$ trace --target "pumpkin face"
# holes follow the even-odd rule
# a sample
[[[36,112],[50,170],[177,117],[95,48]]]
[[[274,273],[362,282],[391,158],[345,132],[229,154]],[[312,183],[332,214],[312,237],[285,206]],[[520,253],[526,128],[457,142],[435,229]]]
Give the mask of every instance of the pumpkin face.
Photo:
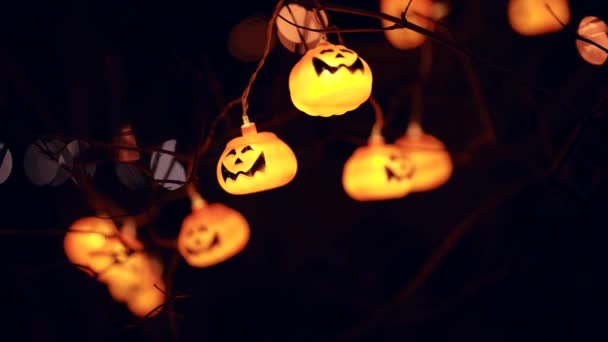
[[[608,28],[604,21],[592,16],[587,16],[581,20],[577,32],[580,36],[588,39],[604,47],[608,47]],[[587,62],[594,65],[601,65],[605,63],[608,58],[608,54],[597,47],[577,39],[576,42],[576,46],[580,56]]]
[[[417,48],[425,41],[426,36],[406,28],[400,28],[402,29],[384,30],[385,37],[391,45],[398,49],[404,50]],[[410,22],[430,31],[434,30],[434,25],[433,21],[423,17],[432,17],[433,4],[432,0],[416,0],[411,3],[405,18]],[[389,15],[400,17],[406,6],[409,0],[380,0],[380,11]],[[383,27],[389,27],[394,23],[382,18],[381,22]]]
[[[382,200],[400,198],[408,194],[412,186],[411,179],[414,173],[413,165],[401,149],[391,144],[386,144],[381,140],[371,140],[367,146],[358,147],[346,162],[343,170],[342,181],[345,192],[353,199],[360,201]]]
[[[368,64],[356,52],[341,45],[336,45],[326,42],[322,42],[314,48],[306,52],[291,70],[289,78],[289,89],[292,102],[296,108],[312,116],[325,116],[340,115],[357,108],[369,98],[372,88],[372,73]]]
[[[412,191],[417,192],[428,191],[437,188],[447,182],[451,175],[453,170],[453,164],[449,153],[446,149],[443,143],[433,136],[425,133],[418,134],[406,134],[395,141],[395,145],[397,145],[413,163],[416,171],[412,178]]]
[[[85,217],[74,222],[70,227],[64,238],[64,251],[69,261],[78,266],[89,275],[94,276],[105,271],[115,263],[125,260],[128,250],[122,243],[118,237],[119,232],[112,220],[95,217]]]
[[[195,210],[184,219],[178,238],[178,250],[187,263],[194,267],[205,267],[214,265],[226,260],[240,252],[247,245],[250,235],[249,225],[245,218],[237,211],[219,203],[207,204],[200,208]]]
[[[233,194],[248,194],[280,187],[290,182],[295,176],[297,169],[297,160],[291,148],[274,134],[269,132],[257,132],[255,124],[251,123],[242,126],[242,136],[235,138],[228,142],[217,165],[216,173],[219,184],[226,192]]]
[[[546,34],[559,31],[563,29],[562,25],[545,6],[548,5],[560,21],[566,24],[570,21],[570,12],[568,0],[509,0],[507,11],[509,22],[514,31],[525,36],[530,36]]]

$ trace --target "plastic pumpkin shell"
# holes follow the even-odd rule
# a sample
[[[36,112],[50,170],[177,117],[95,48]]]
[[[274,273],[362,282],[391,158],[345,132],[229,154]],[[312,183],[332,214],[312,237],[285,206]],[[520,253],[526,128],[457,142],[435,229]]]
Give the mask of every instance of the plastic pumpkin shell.
[[[426,36],[415,31],[405,28],[399,28],[401,29],[384,30],[384,34],[388,42],[395,48],[404,50],[417,48],[425,41]],[[416,0],[411,2],[410,6],[406,15],[406,19],[410,22],[430,31],[434,30],[435,23],[427,18],[432,17],[433,5],[433,0]],[[401,16],[410,0],[380,0],[380,11],[389,15],[397,17]],[[395,23],[382,18],[381,23],[383,27],[389,27]]]
[[[403,197],[410,192],[412,185],[411,179],[414,172],[413,164],[407,157],[400,148],[392,144],[385,144],[383,138],[372,138],[366,146],[358,147],[345,163],[343,170],[342,181],[345,192],[352,198],[359,201],[368,201],[394,199]]]
[[[130,254],[127,259],[113,265],[106,271],[99,275],[99,280],[107,285],[110,295],[118,302],[126,302],[139,292],[147,288],[154,288],[154,284],[162,289],[165,286],[162,278],[162,266],[159,261],[142,252]]]
[[[546,34],[556,32],[563,29],[562,23],[567,24],[570,20],[571,15],[569,7],[568,0],[509,0],[507,11],[509,23],[514,31],[525,36],[530,36]],[[554,16],[551,11],[559,18],[559,22]],[[551,7],[550,11],[546,6]]]
[[[429,134],[421,133],[419,134],[406,134],[396,140],[395,143],[407,156],[413,163],[416,170],[412,178],[412,191],[417,192],[428,191],[437,188],[447,182],[453,171],[453,165],[451,157],[444,144],[439,139]]]
[[[63,245],[65,254],[70,262],[78,266],[89,275],[93,276],[104,271],[109,267],[117,260],[126,258],[127,250],[118,237],[118,230],[112,220],[95,217],[85,217],[77,220],[72,224],[64,237]]]
[[[342,45],[335,45],[328,42],[321,42],[315,48],[308,50],[293,67],[289,76],[289,87],[291,100],[296,108],[311,116],[321,116],[326,117],[334,115],[341,115],[357,108],[367,100],[371,94],[373,77],[369,64],[354,51]]]
[[[239,212],[220,203],[211,203],[194,210],[183,220],[177,243],[179,252],[189,265],[195,267],[208,267],[224,261],[232,257],[244,249],[250,238],[250,229],[247,221]]]
[[[294,178],[297,171],[297,159],[290,147],[273,133],[269,132],[257,132],[254,122],[242,126],[242,136],[230,140],[222,153],[217,165],[216,172],[217,179],[221,187],[230,194],[248,194],[280,187],[286,185]]]

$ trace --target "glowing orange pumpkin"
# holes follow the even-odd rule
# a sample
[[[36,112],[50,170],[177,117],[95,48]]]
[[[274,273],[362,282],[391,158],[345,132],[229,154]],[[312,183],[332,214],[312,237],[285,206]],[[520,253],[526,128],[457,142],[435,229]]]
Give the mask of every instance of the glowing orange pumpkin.
[[[164,288],[164,282],[162,278],[162,266],[158,260],[154,259],[146,253],[138,252],[130,255],[122,262],[114,264],[104,272],[99,275],[99,280],[107,285],[110,295],[118,302],[126,302],[131,298],[141,291],[148,288],[153,288],[155,284],[162,289]]]
[[[117,228],[112,220],[95,217],[86,217],[76,220],[70,227],[64,238],[64,251],[69,261],[78,266],[89,275],[93,276],[106,270],[115,263],[125,259],[128,251],[127,247],[120,241]]]
[[[241,126],[242,136],[229,140],[218,162],[216,170],[217,179],[221,187],[227,192],[233,194],[248,194],[268,190],[286,185],[294,178],[297,171],[297,159],[290,147],[273,133],[269,132],[258,132],[254,123],[248,123]]]
[[[426,36],[415,31],[405,28],[399,29],[385,30],[384,34],[389,43],[396,48],[404,50],[417,48],[425,41]],[[406,19],[410,22],[430,31],[434,31],[434,22],[426,18],[432,18],[433,4],[433,0],[413,0],[406,14]],[[410,0],[380,0],[380,11],[389,15],[397,17],[401,16]],[[394,24],[393,22],[383,19],[381,21],[383,27],[388,27]]]
[[[200,268],[215,265],[232,257],[244,249],[249,240],[250,232],[247,220],[237,211],[222,204],[216,203],[209,204],[203,203],[197,208],[193,208],[193,212],[183,220],[177,242],[178,250],[187,263],[191,266]]]
[[[412,185],[411,179],[414,172],[413,164],[407,157],[400,148],[392,144],[385,144],[383,137],[371,137],[368,145],[357,148],[344,165],[342,179],[343,187],[346,193],[352,198],[359,201],[367,201],[393,199],[403,197],[410,192]]]
[[[561,22],[565,24],[569,22],[571,17],[568,0],[509,0],[507,12],[510,25],[515,32],[525,36],[541,35],[559,31],[563,29]],[[559,21],[555,18],[551,12],[546,6],[549,6]]]
[[[411,133],[403,135],[394,142],[413,163],[416,170],[412,178],[412,191],[417,192],[428,191],[437,188],[447,182],[451,176],[453,169],[453,164],[450,155],[445,146],[441,141],[432,135],[421,132],[416,134]]]
[[[315,48],[308,50],[293,67],[289,76],[289,87],[291,100],[296,108],[311,116],[321,116],[326,117],[334,115],[341,115],[357,108],[368,99],[371,94],[373,77],[369,65],[356,52],[341,45],[335,45],[325,41],[320,43]]]
[[[605,22],[596,17],[588,16],[581,20],[577,32],[580,36],[588,39],[598,44],[603,47],[608,48],[608,28]],[[608,58],[608,54],[599,48],[581,40],[576,40],[576,46],[580,56],[587,62],[594,65],[601,65],[605,63]]]

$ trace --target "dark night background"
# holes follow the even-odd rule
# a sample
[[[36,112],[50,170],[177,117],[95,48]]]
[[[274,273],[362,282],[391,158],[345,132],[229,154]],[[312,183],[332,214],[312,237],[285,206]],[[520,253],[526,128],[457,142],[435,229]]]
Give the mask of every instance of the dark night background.
[[[481,85],[482,100],[475,95],[463,59],[452,49],[434,42],[432,70],[424,86],[424,128],[444,141],[455,157],[456,169],[448,184],[432,192],[411,194],[400,200],[361,204],[348,198],[341,187],[342,165],[358,145],[364,143],[374,120],[369,103],[341,117],[314,118],[297,111],[290,102],[287,81],[290,69],[300,57],[276,43],[250,94],[250,116],[260,129],[273,131],[293,148],[300,165],[295,179],[283,188],[247,196],[232,196],[222,191],[215,179],[215,164],[226,142],[237,134],[241,109],[236,107],[219,127],[210,150],[201,158],[199,190],[210,202],[221,202],[240,211],[251,224],[252,236],[247,249],[229,261],[207,269],[193,269],[180,260],[173,278],[176,293],[191,296],[174,302],[180,341],[332,341],[342,335],[352,341],[437,341],[447,339],[477,341],[601,341],[606,310],[598,298],[603,290],[606,254],[604,240],[608,159],[607,128],[608,68],[588,65],[577,54],[572,34],[581,17],[588,14],[608,19],[600,0],[571,1],[572,23],[562,32],[537,37],[521,37],[512,32],[506,18],[506,1],[455,0],[445,23],[458,42],[489,62],[470,63]],[[163,341],[172,339],[167,313],[143,322],[135,321],[123,305],[113,302],[104,287],[69,264],[63,253],[61,233],[76,219],[93,213],[76,184],[69,181],[58,187],[31,185],[23,170],[23,154],[28,145],[46,133],[109,142],[119,123],[131,122],[140,146],[157,146],[169,138],[178,139],[178,152],[188,155],[227,102],[240,96],[257,62],[243,62],[230,55],[226,42],[231,28],[249,15],[271,16],[274,1],[229,2],[27,1],[4,3],[0,13],[0,139],[11,148],[15,164],[10,179],[0,186],[3,326],[2,340],[65,341]],[[385,138],[392,141],[405,130],[411,104],[406,88],[417,81],[419,50],[402,51],[392,48],[381,33],[343,33],[344,42],[366,59],[374,73],[373,93],[386,112]],[[141,212],[168,192],[151,187],[132,192],[115,179],[111,162],[99,163],[94,182],[102,192],[132,213]],[[470,229],[419,289],[371,324],[368,319],[409,285],[428,257],[461,222]],[[140,230],[143,241],[149,228],[168,238],[175,237],[189,204],[184,197],[163,205],[156,220]],[[480,105],[488,107],[496,133],[496,142],[471,151],[470,144],[481,132]],[[341,28],[379,27],[377,20],[328,11],[330,22]],[[379,1],[333,1],[376,11]],[[150,246],[169,263],[173,251]],[[543,177],[556,160],[563,161],[553,174]]]

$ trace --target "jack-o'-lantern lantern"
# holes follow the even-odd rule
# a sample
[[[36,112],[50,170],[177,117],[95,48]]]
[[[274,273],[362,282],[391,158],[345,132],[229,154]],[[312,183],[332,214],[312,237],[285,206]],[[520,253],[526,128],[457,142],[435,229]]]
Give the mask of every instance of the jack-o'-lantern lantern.
[[[98,280],[106,284],[111,295],[117,302],[126,302],[138,292],[156,285],[161,288],[164,288],[164,283],[162,277],[162,264],[157,260],[145,253],[140,252],[130,254],[123,262],[117,263],[108,268],[106,271],[100,274]]]
[[[258,132],[254,123],[250,122],[241,126],[242,136],[230,140],[226,146],[217,164],[216,173],[219,184],[226,192],[233,194],[248,194],[268,190],[286,185],[294,178],[297,171],[297,159],[290,147],[273,133],[269,132]]]
[[[326,117],[334,115],[341,115],[357,108],[371,96],[373,76],[369,65],[354,51],[341,45],[335,45],[323,40],[315,47],[306,52],[302,57],[293,67],[289,76],[289,89],[292,102],[296,108],[311,116],[321,116]]]
[[[417,48],[425,41],[426,36],[415,31],[405,28],[399,28],[401,29],[384,30],[385,37],[391,45],[398,49],[404,50]],[[411,2],[406,15],[407,22],[408,21],[430,31],[434,31],[434,22],[428,19],[432,17],[433,5],[433,0],[415,0]],[[380,11],[389,15],[397,17],[401,16],[410,0],[380,0]],[[381,22],[383,27],[389,27],[395,23],[382,18]]]
[[[577,32],[580,36],[588,39],[603,47],[608,48],[608,28],[605,22],[596,17],[588,16],[581,20]],[[608,54],[604,51],[595,46],[577,39],[576,42],[576,46],[580,56],[587,62],[594,65],[601,65],[605,63],[608,58]]]
[[[346,162],[343,169],[342,181],[345,192],[352,198],[359,201],[368,201],[394,199],[403,197],[410,192],[412,185],[411,179],[415,171],[412,163],[400,148],[392,144],[386,144],[381,136],[371,136],[367,145],[358,147]]]
[[[95,217],[87,217],[76,220],[70,227],[64,238],[64,251],[69,261],[78,266],[89,275],[94,276],[106,270],[115,263],[123,261],[127,257],[128,249],[119,239],[119,233],[117,228],[112,220]]]
[[[546,34],[556,32],[564,29],[562,24],[567,24],[571,17],[568,0],[509,0],[507,11],[509,22],[513,30],[518,33],[525,36],[530,36]],[[549,6],[550,10],[546,7]]]
[[[412,192],[421,192],[436,189],[448,181],[453,171],[453,164],[450,155],[445,146],[440,140],[433,136],[420,131],[414,132],[410,131],[396,140],[395,143],[413,163],[416,170],[412,178]]]
[[[193,208],[191,213],[183,220],[177,242],[179,252],[190,266],[202,268],[214,265],[229,259],[244,249],[249,240],[250,230],[248,222],[239,212],[220,203],[213,203],[209,204],[199,198],[196,202],[193,198]]]

